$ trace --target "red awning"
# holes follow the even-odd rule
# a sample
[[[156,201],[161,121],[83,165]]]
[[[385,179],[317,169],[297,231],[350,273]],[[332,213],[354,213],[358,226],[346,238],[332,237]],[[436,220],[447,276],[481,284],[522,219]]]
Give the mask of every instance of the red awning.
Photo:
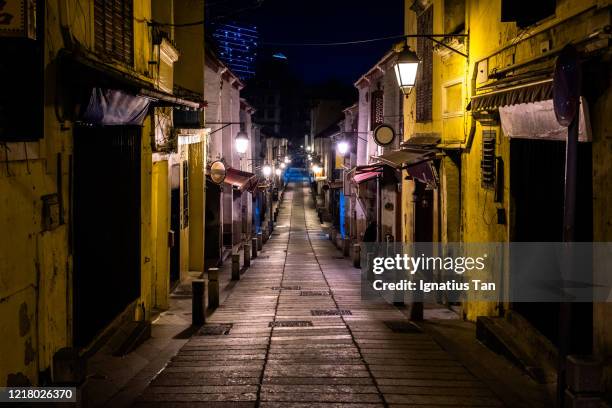
[[[355,183],[359,184],[377,177],[382,174],[383,170],[383,164],[376,164],[378,165],[373,165],[357,166],[354,171],[353,180]]]
[[[229,167],[226,172],[226,176],[224,182],[231,185],[241,191],[245,190],[251,191],[257,184],[257,177],[252,173],[242,171]]]

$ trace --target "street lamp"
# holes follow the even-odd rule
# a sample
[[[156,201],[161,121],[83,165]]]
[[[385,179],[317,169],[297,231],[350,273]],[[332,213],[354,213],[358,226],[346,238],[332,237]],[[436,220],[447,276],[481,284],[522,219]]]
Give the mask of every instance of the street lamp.
[[[270,165],[264,165],[262,168],[262,172],[265,177],[269,177],[271,175],[272,171],[272,169]]]
[[[289,164],[290,162],[290,160],[288,156],[285,156],[284,161],[285,164]]]
[[[343,140],[337,143],[337,150],[339,154],[343,156],[346,155],[349,150],[349,144],[347,141]]]
[[[398,84],[402,92],[407,96],[415,85],[418,67],[421,62],[415,52],[411,50],[408,45],[405,45],[403,49],[398,53],[397,58],[394,64],[394,68]]]
[[[235,144],[236,150],[239,154],[243,154],[247,151],[249,144],[249,140],[246,133],[243,131],[239,131],[235,139]]]
[[[280,176],[282,172],[280,168],[277,168],[275,171],[276,176]]]
[[[313,164],[312,167],[313,174],[314,173],[319,173],[321,171],[321,167],[317,164]]]
[[[280,163],[280,167],[281,169],[285,169],[286,168],[286,164],[284,163]]]

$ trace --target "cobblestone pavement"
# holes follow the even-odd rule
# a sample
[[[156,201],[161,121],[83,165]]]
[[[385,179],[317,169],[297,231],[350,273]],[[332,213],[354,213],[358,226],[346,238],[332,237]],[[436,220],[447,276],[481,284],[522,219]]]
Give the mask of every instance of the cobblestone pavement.
[[[137,402],[138,407],[393,407],[502,406],[501,402],[487,388],[424,333],[412,332],[404,315],[390,304],[360,301],[360,272],[344,259],[322,231],[307,185],[292,183],[287,188],[274,233],[222,306],[212,316],[206,325],[233,324],[228,335],[194,335],[168,365],[152,382]]]

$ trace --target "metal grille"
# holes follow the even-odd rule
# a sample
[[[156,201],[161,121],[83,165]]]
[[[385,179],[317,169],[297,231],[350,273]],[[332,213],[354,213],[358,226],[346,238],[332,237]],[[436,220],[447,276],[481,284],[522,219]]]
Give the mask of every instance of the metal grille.
[[[312,327],[313,325],[311,321],[275,321],[273,322],[269,322],[269,327]]]
[[[296,291],[301,289],[301,286],[282,286],[278,287],[273,287],[270,289],[275,290],[292,290]]]
[[[433,76],[433,45],[431,40],[420,36],[417,40],[417,53],[422,62],[419,71],[419,76],[416,88],[416,121],[421,122],[432,121]],[[417,17],[417,33],[420,35],[433,33],[433,6],[430,6]]]
[[[325,296],[330,295],[329,291],[319,290],[305,290],[307,291],[302,291],[300,292],[300,296]]]
[[[483,188],[495,188],[495,161],[496,163],[495,153],[496,135],[495,131],[486,130],[482,132],[481,171],[481,184]]]
[[[228,335],[233,327],[233,323],[229,323],[225,324],[206,325],[201,328],[196,334],[198,336],[207,336],[224,335]]]
[[[401,320],[395,321],[384,321],[384,323],[389,329],[395,333],[420,333],[422,332],[420,328],[414,324],[410,322]]]
[[[384,122],[384,94],[382,90],[378,90],[371,93],[371,130],[373,130]]]
[[[352,313],[350,310],[346,310],[342,309],[340,310],[336,309],[333,309],[329,310],[311,310],[311,315],[314,316],[337,316],[352,315]]]
[[[131,66],[133,63],[133,0],[94,0],[94,22],[95,50],[100,53],[106,55]]]

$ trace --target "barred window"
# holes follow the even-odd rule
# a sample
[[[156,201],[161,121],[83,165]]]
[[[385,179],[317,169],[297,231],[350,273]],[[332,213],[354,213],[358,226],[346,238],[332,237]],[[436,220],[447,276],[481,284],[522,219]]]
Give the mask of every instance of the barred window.
[[[379,125],[383,124],[384,120],[384,95],[382,90],[378,90],[371,93],[371,130],[373,130]]]
[[[95,48],[96,52],[102,54],[129,65],[133,65],[133,0],[94,0],[94,20]]]
[[[417,53],[422,62],[419,71],[419,76],[416,87],[416,121],[421,122],[432,121],[433,76],[433,45],[431,39],[420,37],[417,40]],[[428,34],[433,34],[433,6],[431,6],[417,16],[417,32],[419,35]]]

